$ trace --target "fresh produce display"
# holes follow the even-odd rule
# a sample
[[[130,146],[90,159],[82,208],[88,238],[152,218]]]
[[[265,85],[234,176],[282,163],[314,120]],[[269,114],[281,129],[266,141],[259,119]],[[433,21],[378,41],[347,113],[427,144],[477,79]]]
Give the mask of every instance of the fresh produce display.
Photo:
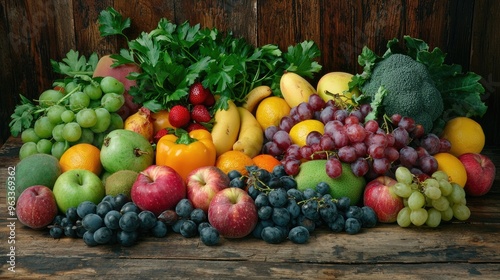
[[[479,97],[484,91],[475,73],[462,73],[461,66],[444,64],[445,54],[437,48],[430,51],[425,41],[405,36],[406,48],[400,48],[397,38],[388,42],[388,52],[380,57],[366,47],[358,58],[364,73],[355,74],[338,71],[326,73],[313,85],[314,76],[323,68],[314,60],[321,54],[314,42],[306,41],[282,51],[276,45],[252,46],[239,37],[184,22],[178,25],[162,18],[156,28],[133,39],[126,37],[124,31],[132,23],[110,8],[101,12],[99,19],[101,36],[124,36],[128,45],[117,54],[108,54],[99,59],[95,53],[86,58],[73,49],[62,62],[52,61],[53,70],[63,76],[33,102],[22,96],[12,115],[11,132],[22,140],[16,172],[19,220],[30,228],[48,229],[52,238],[79,237],[89,246],[117,244],[130,247],[143,238],[161,238],[175,232],[187,238],[197,237],[207,246],[219,245],[224,238],[254,237],[270,244],[286,242],[305,244],[317,230],[340,234],[365,234],[378,223],[393,223],[403,227],[436,227],[451,220],[466,221],[472,214],[466,203],[466,195],[479,196],[487,194],[495,178],[495,167],[489,158],[481,154],[485,140],[481,126],[471,118],[482,116],[487,109]],[[29,219],[21,218],[33,212],[38,213]],[[35,176],[24,176],[29,171]]]

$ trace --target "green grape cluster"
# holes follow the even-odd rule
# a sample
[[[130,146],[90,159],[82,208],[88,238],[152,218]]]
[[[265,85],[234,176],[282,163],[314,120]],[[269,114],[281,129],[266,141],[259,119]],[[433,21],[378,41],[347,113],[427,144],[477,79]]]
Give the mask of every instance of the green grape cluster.
[[[466,203],[466,194],[463,188],[454,182],[450,182],[449,177],[445,172],[437,170],[429,177],[421,181],[415,176],[411,172],[408,168],[400,166],[396,170],[395,175],[397,182],[394,186],[394,193],[403,199],[404,203],[404,207],[399,212],[397,218],[397,223],[402,227],[407,227],[411,225],[419,226],[426,225],[430,227],[438,227],[442,221],[449,221],[455,218],[462,221],[467,220],[470,216],[471,212]]]
[[[73,79],[64,85],[64,90],[48,89],[39,96],[37,109],[39,114],[30,127],[23,130],[21,134],[22,145],[19,152],[20,160],[34,153],[43,153],[50,154],[58,158],[71,146],[78,143],[87,143],[92,144],[100,148],[106,134],[115,129],[123,128],[124,124],[123,120],[117,112],[125,102],[124,93],[124,85],[114,77],[109,76],[101,78]]]

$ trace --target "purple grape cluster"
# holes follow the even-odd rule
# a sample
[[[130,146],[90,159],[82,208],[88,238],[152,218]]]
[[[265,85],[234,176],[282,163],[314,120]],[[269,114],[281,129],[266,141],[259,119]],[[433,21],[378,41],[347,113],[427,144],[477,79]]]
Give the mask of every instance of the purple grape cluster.
[[[440,139],[437,135],[425,132],[422,125],[415,123],[414,119],[397,114],[378,120],[365,120],[372,109],[368,103],[357,106],[346,106],[345,102],[332,100],[325,102],[318,94],[312,94],[307,102],[303,102],[292,108],[288,116],[282,118],[278,126],[270,126],[265,131],[265,142],[262,152],[273,155],[281,160],[287,174],[292,176],[298,174],[301,162],[318,159],[327,159],[326,172],[331,178],[336,178],[342,174],[342,163],[349,163],[354,175],[372,178],[381,175],[392,175],[396,167],[403,166],[408,168],[415,174],[431,174],[437,170],[437,162],[433,155],[437,153],[449,151],[451,144],[445,139]],[[308,119],[314,119],[320,121],[324,124],[324,133],[313,131],[308,134],[306,140],[306,145],[300,146],[292,142],[289,132],[295,124]]]

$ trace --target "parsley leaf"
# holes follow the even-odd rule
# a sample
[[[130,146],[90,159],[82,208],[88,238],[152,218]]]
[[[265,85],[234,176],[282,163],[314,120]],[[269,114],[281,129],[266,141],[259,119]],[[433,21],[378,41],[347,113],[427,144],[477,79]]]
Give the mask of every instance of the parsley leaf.
[[[99,30],[102,36],[115,35],[122,35],[126,37],[122,31],[130,27],[131,22],[130,18],[123,19],[122,15],[113,8],[108,6],[108,9],[100,12],[99,18],[99,22],[102,23],[99,27]]]
[[[62,62],[58,62],[52,59],[50,61],[54,72],[65,75],[69,77],[74,77],[78,75],[83,75],[92,76],[94,70],[96,66],[98,61],[98,57],[96,53],[94,53],[90,56],[88,60],[84,55],[80,56],[78,51],[70,50],[62,60]]]
[[[11,122],[9,123],[10,129],[11,134],[16,138],[21,132],[27,128],[31,127],[33,120],[37,118],[38,114],[36,112],[38,107],[34,104],[28,99],[22,95],[20,95],[21,103],[15,107],[13,114],[11,116]]]
[[[309,78],[313,78],[314,73],[319,72],[322,68],[317,61],[313,61],[316,57],[320,56],[320,51],[317,45],[312,41],[305,41],[295,46],[288,46],[288,52],[283,55],[288,64],[287,71],[294,72],[301,76]]]

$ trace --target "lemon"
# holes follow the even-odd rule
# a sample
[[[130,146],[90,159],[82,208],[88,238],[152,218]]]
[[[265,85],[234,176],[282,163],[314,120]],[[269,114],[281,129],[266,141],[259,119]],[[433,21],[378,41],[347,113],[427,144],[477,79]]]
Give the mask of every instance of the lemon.
[[[263,130],[270,126],[275,125],[273,126],[278,126],[281,119],[289,114],[291,109],[287,102],[283,98],[276,96],[272,96],[264,99],[260,102],[256,110],[255,116],[258,122],[261,126]]]
[[[308,119],[310,120],[305,120],[298,123],[294,125],[291,129],[289,133],[290,137],[291,138],[293,143],[298,145],[302,147],[302,146],[306,145],[306,139],[308,134],[313,131],[316,131],[322,134],[324,133],[324,125],[321,121],[313,119]]]
[[[456,183],[462,187],[464,187],[467,180],[467,173],[465,168],[463,164],[457,157],[450,153],[439,153],[434,155],[434,157],[438,163],[438,170],[445,172],[449,176],[451,181]]]
[[[480,124],[473,120],[469,118],[465,117],[457,117],[448,121],[445,126],[441,137],[447,139],[451,144],[451,148],[449,152],[450,153],[457,157],[463,154],[468,153],[480,153],[484,147],[485,143],[485,137],[484,132]]]
[[[363,176],[357,176],[353,173],[350,164],[342,163],[342,175],[334,179],[327,175],[325,167],[327,160],[311,160],[301,164],[299,172],[295,177],[297,184],[297,189],[303,191],[310,188],[315,190],[318,183],[323,182],[327,183],[330,187],[330,195],[334,198],[348,197],[351,201],[351,205],[356,205],[362,197],[366,182]]]

